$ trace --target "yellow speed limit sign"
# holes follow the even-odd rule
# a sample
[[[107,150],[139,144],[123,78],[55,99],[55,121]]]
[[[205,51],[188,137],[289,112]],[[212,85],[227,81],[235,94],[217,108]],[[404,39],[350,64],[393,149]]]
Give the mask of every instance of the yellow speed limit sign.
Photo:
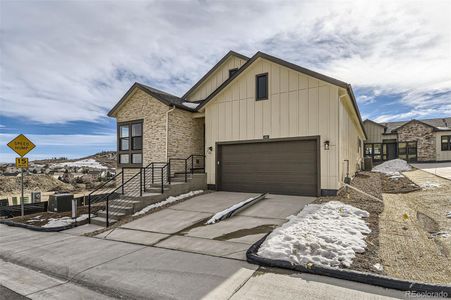
[[[16,161],[16,168],[22,168],[27,169],[28,167],[28,158],[24,158],[23,157],[19,158],[16,158],[15,163]]]

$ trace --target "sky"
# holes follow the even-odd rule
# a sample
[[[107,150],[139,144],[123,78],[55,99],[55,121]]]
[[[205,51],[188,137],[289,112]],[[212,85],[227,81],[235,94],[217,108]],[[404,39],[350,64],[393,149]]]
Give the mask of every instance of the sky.
[[[63,156],[73,158],[80,157],[104,150],[115,150],[115,120],[105,115],[135,81],[181,96],[231,49],[249,56],[261,51],[352,84],[363,119],[368,118],[381,122],[451,116],[451,1],[365,1],[361,0],[351,1],[205,1],[103,1],[48,1],[0,0],[0,162],[13,162],[15,155],[5,144],[21,132],[25,134],[38,146],[27,156],[33,159]]]

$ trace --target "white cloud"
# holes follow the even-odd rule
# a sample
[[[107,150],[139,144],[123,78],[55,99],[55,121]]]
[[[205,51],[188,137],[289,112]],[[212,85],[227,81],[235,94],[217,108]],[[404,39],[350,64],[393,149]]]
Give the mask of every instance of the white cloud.
[[[26,134],[27,138],[31,141],[38,146],[78,146],[82,147],[95,146],[106,146],[115,145],[116,141],[116,135],[85,135],[81,134],[71,135],[54,135],[56,134],[48,135],[30,134]],[[17,134],[2,134],[0,137],[0,144],[6,144],[17,136]]]
[[[414,110],[422,97],[429,96],[428,100],[441,110],[450,102],[451,84],[451,21],[449,17],[450,1],[371,1],[321,1],[317,2],[285,1],[245,1],[239,2],[131,1],[114,2],[110,1],[3,1],[1,10],[0,61],[0,114],[25,117],[34,121],[50,123],[80,120],[91,121],[103,117],[134,81],[146,82],[173,93],[181,95],[231,48],[249,55],[262,50],[351,83],[355,86],[373,90],[374,94],[399,93],[404,95],[400,102]],[[443,93],[442,97],[434,98],[435,93]],[[417,113],[428,109],[426,104]],[[372,101],[362,97],[359,102]]]

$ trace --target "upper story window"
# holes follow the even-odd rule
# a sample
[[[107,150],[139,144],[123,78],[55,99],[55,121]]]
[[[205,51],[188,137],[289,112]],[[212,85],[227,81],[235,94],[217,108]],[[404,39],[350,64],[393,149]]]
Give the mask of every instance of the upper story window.
[[[451,135],[449,136],[442,136],[441,139],[441,150],[444,151],[451,151]]]
[[[256,100],[264,100],[268,99],[268,73],[264,73],[266,74],[260,74],[256,75]]]
[[[229,78],[233,76],[237,71],[238,73],[238,68],[232,68],[234,69],[229,69]]]
[[[131,121],[131,122],[118,123],[118,164],[123,166],[126,165],[132,165],[137,166],[142,165],[142,159],[143,137],[143,121]]]

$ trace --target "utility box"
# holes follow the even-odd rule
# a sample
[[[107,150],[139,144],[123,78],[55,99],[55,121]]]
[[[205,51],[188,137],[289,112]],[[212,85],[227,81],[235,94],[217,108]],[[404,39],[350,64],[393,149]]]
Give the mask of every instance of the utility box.
[[[367,171],[371,171],[373,168],[373,161],[371,157],[364,157],[364,170]]]
[[[74,197],[74,195],[69,193],[64,193],[60,194],[49,195],[48,206],[48,211],[51,212],[62,212],[71,211],[72,209],[72,200]]]
[[[41,202],[41,192],[31,192],[31,203],[37,203]]]

